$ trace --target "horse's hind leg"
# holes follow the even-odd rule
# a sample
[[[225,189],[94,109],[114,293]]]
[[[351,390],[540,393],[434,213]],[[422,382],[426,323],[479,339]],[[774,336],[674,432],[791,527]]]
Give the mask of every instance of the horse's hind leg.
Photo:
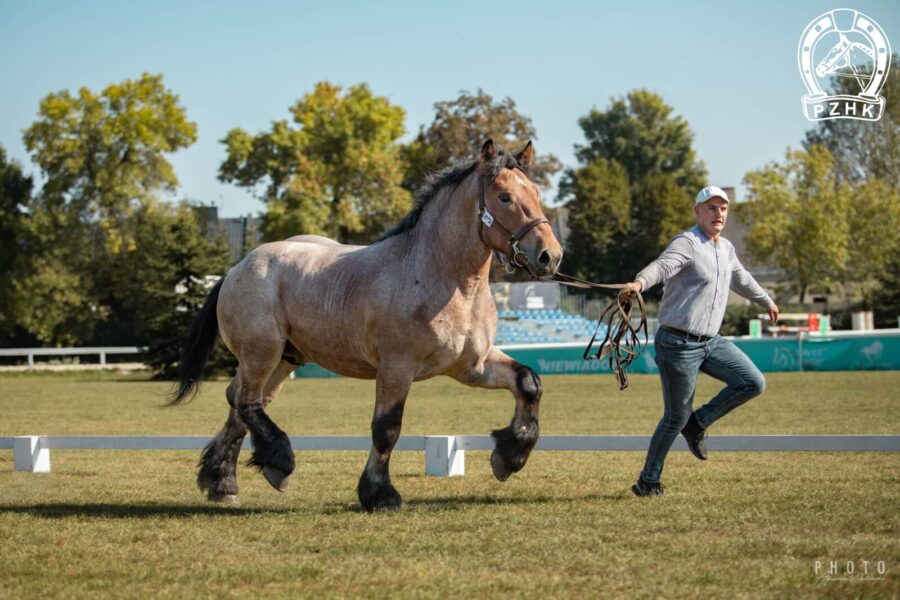
[[[238,487],[236,476],[237,463],[242,444],[248,430],[237,411],[237,391],[240,385],[236,376],[229,385],[226,394],[230,407],[229,416],[222,430],[205,448],[199,465],[198,484],[201,490],[207,491],[209,501],[231,503],[237,502]],[[263,393],[263,407],[268,406],[281,389],[284,380],[295,367],[283,360],[269,378]]]
[[[258,468],[263,474],[268,482],[279,491],[286,491],[288,477],[294,472],[295,464],[294,454],[287,435],[270,418],[264,410],[273,395],[279,390],[284,379],[290,371],[289,365],[281,359],[280,348],[278,354],[273,356],[268,365],[257,354],[252,362],[239,364],[241,385],[239,389],[237,410],[240,417],[250,431],[254,452],[248,464]],[[278,382],[273,385],[269,382]]]
[[[492,349],[480,369],[457,375],[456,379],[468,385],[490,388],[507,388],[513,393],[516,401],[516,409],[510,425],[492,432],[496,445],[491,457],[491,464],[494,475],[499,481],[505,481],[509,476],[523,468],[539,438],[539,406],[542,393],[540,378],[532,369],[517,362],[496,348]]]
[[[222,430],[204,449],[199,465],[198,486],[202,491],[206,491],[208,499],[214,502],[237,503],[238,487],[236,476],[236,466],[241,446],[248,430],[235,409],[239,377],[235,377],[226,389],[226,396],[231,406],[228,418]]]

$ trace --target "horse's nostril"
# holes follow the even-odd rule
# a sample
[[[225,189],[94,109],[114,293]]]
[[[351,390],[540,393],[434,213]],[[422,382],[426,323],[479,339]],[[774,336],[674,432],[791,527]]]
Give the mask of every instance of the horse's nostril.
[[[551,260],[550,254],[547,250],[543,250],[538,257],[538,261],[540,265],[545,267],[550,264]]]

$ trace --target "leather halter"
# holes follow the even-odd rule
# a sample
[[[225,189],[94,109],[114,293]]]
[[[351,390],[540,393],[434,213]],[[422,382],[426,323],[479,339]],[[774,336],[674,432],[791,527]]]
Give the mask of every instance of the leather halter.
[[[511,272],[517,268],[525,268],[533,278],[541,277],[534,271],[526,253],[519,249],[518,244],[530,231],[539,225],[551,223],[548,218],[542,216],[527,223],[513,233],[495,218],[486,207],[485,198],[485,185],[483,180],[480,191],[478,216],[480,221],[479,228],[479,235],[482,241],[487,247],[492,248],[485,239],[483,233],[485,225],[490,228],[495,225],[509,237],[507,242],[509,249],[504,261],[504,255],[498,251],[495,251],[501,263]]]

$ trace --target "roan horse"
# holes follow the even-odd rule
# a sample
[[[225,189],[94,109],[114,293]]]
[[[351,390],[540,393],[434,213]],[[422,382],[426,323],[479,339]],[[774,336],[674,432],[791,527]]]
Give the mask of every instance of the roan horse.
[[[516,399],[515,415],[508,427],[494,431],[495,447],[490,460],[495,477],[502,481],[524,466],[539,436],[540,379],[533,370],[516,362],[492,345],[497,325],[496,307],[489,290],[489,272],[494,251],[538,277],[556,273],[563,253],[542,211],[539,190],[525,175],[534,155],[530,141],[519,154],[508,154],[488,140],[477,156],[455,164],[432,176],[418,195],[415,206],[397,227],[370,246],[349,246],[318,236],[298,236],[285,241],[264,244],[247,255],[213,288],[192,327],[182,361],[179,387],[172,393],[172,405],[194,396],[218,331],[240,365],[225,394],[231,407],[225,426],[203,451],[197,483],[211,501],[237,501],[236,463],[248,429],[255,449],[249,464],[257,467],[274,488],[283,491],[296,464],[288,437],[264,412],[296,365],[314,363],[347,377],[376,379],[376,403],[371,427],[373,444],[357,490],[362,507],[368,511],[399,508],[402,500],[389,478],[389,459],[400,433],[404,404],[413,382],[444,374],[470,386],[510,389]]]

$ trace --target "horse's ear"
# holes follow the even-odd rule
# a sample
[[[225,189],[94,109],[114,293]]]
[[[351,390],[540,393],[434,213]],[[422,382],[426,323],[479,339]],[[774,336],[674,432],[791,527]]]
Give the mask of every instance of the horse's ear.
[[[532,164],[534,157],[534,149],[531,141],[529,140],[524,148],[518,153],[515,156],[518,163],[527,170]]]
[[[490,161],[495,157],[496,151],[493,141],[489,137],[485,142],[482,147],[481,152],[482,159],[485,161]]]

